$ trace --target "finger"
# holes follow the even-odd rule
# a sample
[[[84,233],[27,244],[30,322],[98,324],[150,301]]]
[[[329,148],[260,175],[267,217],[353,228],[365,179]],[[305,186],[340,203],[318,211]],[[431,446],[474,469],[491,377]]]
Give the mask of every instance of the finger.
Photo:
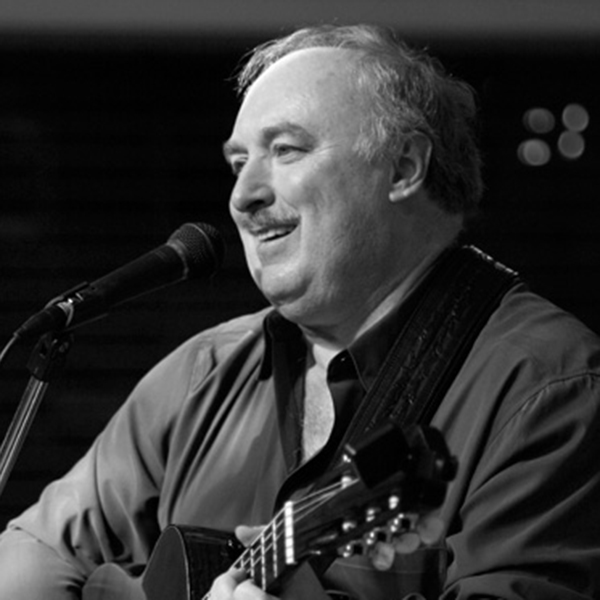
[[[212,585],[209,593],[211,600],[229,600],[238,586],[247,578],[247,574],[242,569],[230,568],[230,569],[215,579]]]
[[[234,593],[234,600],[276,600],[274,597],[269,595],[253,583],[251,579],[246,579],[237,586]]]
[[[244,546],[248,546],[259,536],[262,531],[264,527],[262,526],[252,526],[240,525],[235,528],[235,534],[236,536]]]

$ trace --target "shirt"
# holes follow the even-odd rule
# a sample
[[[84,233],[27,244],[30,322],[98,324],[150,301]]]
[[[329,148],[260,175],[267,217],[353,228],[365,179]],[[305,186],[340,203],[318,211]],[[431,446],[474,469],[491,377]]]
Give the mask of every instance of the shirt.
[[[298,435],[301,417],[296,386],[305,355],[299,330],[270,310],[227,322],[192,338],[154,368],[139,384],[83,459],[65,477],[49,486],[35,505],[14,521],[0,543],[0,597],[54,600],[75,598],[87,575],[102,561],[116,561],[134,572],[142,568],[162,528],[171,523],[187,523],[231,531],[239,523],[254,525],[268,522],[279,499],[310,480],[311,471],[333,442],[305,466],[299,466]],[[460,466],[440,513],[447,525],[445,598],[589,598],[600,593],[600,526],[595,514],[600,501],[600,478],[596,465],[600,442],[598,431],[600,345],[596,336],[571,316],[521,286],[508,292],[482,331],[431,423],[442,432]],[[337,356],[329,367],[329,382],[337,413],[333,439],[343,427],[344,417],[371,382],[391,341],[393,328],[386,321],[353,347]]]

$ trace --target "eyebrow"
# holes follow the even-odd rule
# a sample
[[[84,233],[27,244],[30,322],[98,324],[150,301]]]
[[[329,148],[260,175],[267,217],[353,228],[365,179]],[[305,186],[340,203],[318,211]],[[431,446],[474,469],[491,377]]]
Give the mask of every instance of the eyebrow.
[[[284,134],[293,134],[301,137],[310,143],[314,143],[316,137],[307,131],[304,127],[289,121],[283,121],[283,122],[270,126],[264,128],[261,132],[261,144],[267,145],[278,136]],[[234,140],[229,139],[223,144],[222,149],[226,160],[230,159],[232,155],[244,153],[245,147]]]
[[[222,150],[224,156],[226,160],[229,160],[232,155],[239,154],[243,152],[244,150],[243,146],[231,140],[227,140],[227,141],[223,143]]]

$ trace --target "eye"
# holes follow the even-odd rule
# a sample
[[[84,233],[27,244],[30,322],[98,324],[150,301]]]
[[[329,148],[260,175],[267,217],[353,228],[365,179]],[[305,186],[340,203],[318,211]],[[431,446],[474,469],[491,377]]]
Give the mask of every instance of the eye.
[[[299,146],[287,143],[275,143],[272,147],[272,154],[277,157],[281,157],[283,158],[294,155],[303,153],[304,149]]]
[[[234,176],[238,177],[243,168],[246,163],[246,159],[244,158],[237,158],[235,159],[231,159],[229,162],[230,167],[232,172]]]

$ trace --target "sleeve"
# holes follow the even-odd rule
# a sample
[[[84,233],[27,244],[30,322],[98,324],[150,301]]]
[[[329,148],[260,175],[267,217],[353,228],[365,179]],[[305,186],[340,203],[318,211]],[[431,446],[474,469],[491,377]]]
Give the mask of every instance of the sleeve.
[[[145,564],[159,533],[157,510],[169,440],[169,432],[186,397],[195,368],[195,354],[188,347],[178,350],[152,370],[140,383],[84,456],[65,476],[49,485],[42,493],[38,502],[9,523],[7,530],[0,538],[0,597],[15,600],[69,600],[80,597],[80,589],[89,575],[100,563],[114,562],[134,571],[137,564]]]
[[[503,598],[509,600],[578,600],[594,597],[600,588],[600,470],[597,465],[600,454],[600,381],[596,374],[586,374],[563,379],[545,386],[542,391],[521,404],[488,443],[480,459],[463,502],[457,522],[452,527],[448,535],[449,569],[444,600],[454,600]]]
[[[80,573],[58,555],[53,549],[37,540],[29,534],[17,529],[5,531],[0,537],[0,597],[15,600],[80,600],[80,593],[75,591],[83,586],[83,579]]]

